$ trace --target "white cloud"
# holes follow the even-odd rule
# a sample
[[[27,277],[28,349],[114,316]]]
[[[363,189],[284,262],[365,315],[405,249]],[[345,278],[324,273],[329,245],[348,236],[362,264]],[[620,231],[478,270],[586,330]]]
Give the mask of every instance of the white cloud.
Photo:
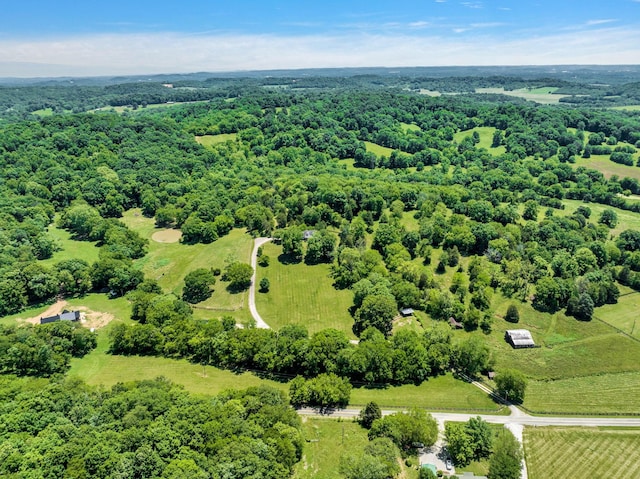
[[[492,28],[499,27],[507,25],[506,24],[502,22],[486,22],[482,23],[474,23],[470,24],[471,27],[476,28]]]
[[[378,34],[363,34],[289,36],[213,34],[194,36],[173,33],[155,34],[108,34],[30,41],[0,40],[0,71],[3,76],[102,75],[279,69],[295,68],[381,66],[510,65],[593,64],[635,64],[640,56],[640,30],[619,27],[594,30],[565,32],[549,35],[533,34],[528,37],[508,40],[487,34],[469,33],[464,36],[445,37],[433,34],[385,32]]]
[[[586,22],[587,27],[588,26],[592,26],[605,24],[615,22],[618,20],[614,19],[596,19],[594,20],[590,20]]]

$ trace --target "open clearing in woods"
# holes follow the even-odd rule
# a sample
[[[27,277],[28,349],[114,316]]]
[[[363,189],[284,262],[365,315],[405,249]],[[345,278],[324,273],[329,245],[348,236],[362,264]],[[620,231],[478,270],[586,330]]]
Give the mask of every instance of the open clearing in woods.
[[[353,319],[348,311],[353,302],[353,294],[351,290],[336,290],[333,286],[333,281],[329,276],[330,264],[307,265],[303,262],[292,264],[282,263],[279,259],[282,253],[282,246],[268,243],[263,246],[264,254],[270,257],[270,264],[266,267],[257,266],[257,282],[266,277],[270,282],[269,293],[256,292],[256,307],[263,319],[274,329],[278,329],[287,324],[302,324],[312,333],[327,328],[334,328],[345,332],[350,338],[355,338],[352,331]]]
[[[157,280],[163,290],[181,297],[185,274],[199,268],[218,268],[223,271],[228,262],[235,261],[249,263],[253,240],[243,229],[234,229],[228,234],[209,244],[201,244],[187,245],[174,240],[180,234],[179,230],[155,228],[154,219],[142,216],[139,209],[126,211],[122,221],[145,238],[152,239],[159,237],[165,241],[150,241],[147,255],[133,263],[144,272],[145,276]],[[211,297],[197,305],[194,314],[197,318],[207,319],[230,315],[240,321],[244,321],[250,318],[247,301],[247,292],[232,293],[227,289],[228,283],[223,281],[218,277]]]
[[[631,429],[594,428],[526,427],[524,433],[524,444],[529,479],[601,478],[636,479],[640,476],[640,431]]]

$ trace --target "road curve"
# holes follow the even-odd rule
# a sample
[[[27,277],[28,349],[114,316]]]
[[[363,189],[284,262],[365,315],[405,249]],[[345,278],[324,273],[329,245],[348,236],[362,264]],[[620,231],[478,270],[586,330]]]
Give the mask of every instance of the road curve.
[[[272,238],[260,237],[254,240],[254,247],[251,256],[251,266],[253,269],[253,274],[251,279],[251,283],[249,291],[249,309],[253,318],[256,323],[256,327],[264,329],[270,329],[270,327],[262,318],[258,312],[255,304],[255,300],[257,269],[257,253],[260,246],[272,240]]]

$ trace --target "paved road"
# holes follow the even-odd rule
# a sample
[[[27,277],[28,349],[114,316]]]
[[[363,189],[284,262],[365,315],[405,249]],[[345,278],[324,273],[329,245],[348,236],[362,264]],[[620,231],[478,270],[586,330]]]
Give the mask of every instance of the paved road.
[[[479,414],[443,413],[437,412],[431,414],[437,421],[441,435],[446,421],[465,422],[471,418],[479,416],[487,423],[502,424],[512,432],[522,444],[523,426],[562,426],[589,427],[607,426],[624,427],[640,427],[640,418],[636,417],[628,418],[615,417],[611,418],[601,417],[594,418],[584,417],[544,417],[528,415],[514,406],[510,406],[511,415],[506,416]],[[317,409],[309,408],[303,408],[298,410],[299,415],[312,416],[318,416],[330,418],[354,418],[359,415],[360,409],[337,409],[321,413]],[[528,479],[528,474],[524,460],[523,463],[521,479]],[[398,412],[397,410],[382,410],[383,416]],[[436,454],[440,451],[430,451]]]
[[[266,329],[270,329],[270,327],[262,318],[258,312],[255,303],[256,278],[257,274],[257,254],[259,247],[268,242],[273,238],[258,237],[254,241],[254,246],[251,257],[251,265],[253,269],[253,275],[251,279],[251,285],[249,291],[249,308],[252,316],[256,323],[256,327]]]
[[[515,407],[511,406],[512,414],[508,416],[479,414],[449,413],[435,412],[430,414],[440,423],[450,421],[464,422],[473,417],[479,416],[485,421],[490,423],[507,425],[512,424],[519,424],[525,426],[566,426],[589,427],[607,426],[620,427],[640,427],[640,417],[629,418],[613,417],[598,417],[594,418],[586,417],[564,417],[532,416],[525,413]],[[300,408],[297,413],[307,416],[318,416],[330,418],[356,418],[361,410],[351,408],[330,410],[325,412],[312,408]],[[384,416],[398,412],[398,410],[381,410]]]

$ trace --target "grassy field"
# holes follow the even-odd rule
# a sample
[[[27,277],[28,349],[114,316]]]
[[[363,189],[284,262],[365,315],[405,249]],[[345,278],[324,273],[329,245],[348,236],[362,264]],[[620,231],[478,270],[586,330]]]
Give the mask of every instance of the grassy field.
[[[82,359],[75,358],[71,359],[71,368],[68,374],[71,377],[79,377],[89,384],[109,387],[119,382],[126,382],[149,379],[163,376],[178,384],[184,386],[187,391],[197,394],[214,395],[226,389],[241,389],[263,384],[267,384],[282,390],[289,389],[286,384],[260,378],[248,372],[240,374],[207,366],[190,363],[186,360],[178,360],[159,357],[133,356],[121,356],[107,354],[109,344],[108,333],[108,328],[99,332],[97,348]]]
[[[589,158],[577,158],[574,167],[582,166],[587,168],[596,170],[602,173],[607,178],[611,178],[614,174],[621,178],[627,177],[640,179],[640,168],[616,163],[610,160],[608,155],[593,155]],[[638,159],[638,153],[633,157]]]
[[[401,124],[403,131],[407,132],[408,131],[421,131],[421,129],[418,125],[401,122]]]
[[[151,239],[153,233],[160,230],[155,228],[153,219],[142,216],[138,210],[131,210],[125,213],[123,220],[129,227],[139,232],[142,236],[150,239],[148,254],[135,262],[136,266],[142,269],[146,276],[157,280],[164,290],[180,296],[182,291],[184,277],[188,272],[198,268],[217,268],[224,269],[226,262],[231,259],[249,263],[254,240],[241,229],[234,229],[227,235],[210,244],[185,245],[181,243],[159,243]],[[227,289],[227,284],[218,278],[212,297],[197,305],[196,317],[217,317],[223,314],[229,314],[242,321],[250,318],[247,303],[248,292],[230,293]]]
[[[493,135],[496,130],[494,127],[476,127],[476,128],[455,133],[454,136],[454,140],[458,143],[462,141],[466,136],[471,136],[475,130],[479,133],[480,141],[477,146],[479,148],[485,148],[493,154],[498,155],[505,153],[506,149],[503,145],[495,148],[491,147],[493,140]]]
[[[640,339],[640,322],[638,322],[638,311],[640,311],[640,293],[634,292],[620,297],[617,304],[609,305],[604,305],[596,310],[595,317],[639,339]]]
[[[283,264],[278,259],[282,252],[282,246],[269,243],[264,246],[264,253],[271,258],[270,264],[267,268],[258,266],[257,281],[264,277],[270,279],[270,291],[266,293],[256,292],[256,307],[265,321],[276,330],[286,324],[298,323],[306,326],[310,333],[327,328],[335,328],[345,332],[351,337],[355,337],[352,332],[353,320],[347,309],[352,305],[353,297],[351,290],[335,290],[332,285],[332,280],[329,276],[330,268],[329,264],[307,265],[302,262],[297,264]]]
[[[528,473],[530,479],[601,478],[634,479],[640,477],[640,430],[626,430],[583,428],[544,428],[525,428],[524,441]]]
[[[393,149],[382,146],[371,142],[365,141],[366,151],[371,152],[380,157],[384,156],[389,157],[393,151]]]
[[[640,105],[630,105],[626,106],[619,106],[611,107],[611,109],[616,110],[636,111],[640,111]]]
[[[563,95],[553,93],[558,89],[553,87],[541,87],[533,89],[525,88],[514,90],[506,90],[502,87],[497,88],[476,88],[476,93],[495,94],[503,94],[509,96],[519,97],[529,101],[531,101],[542,104],[558,104],[560,99],[570,95]]]
[[[303,418],[303,432],[306,442],[304,447],[303,456],[294,473],[293,479],[338,479],[343,477],[339,471],[340,459],[343,453],[349,451],[362,451],[368,442],[367,431],[355,422],[316,418]]]
[[[339,479],[343,477],[339,472],[340,460],[343,454],[347,452],[361,453],[368,442],[367,431],[355,422],[320,418],[303,418],[303,433],[306,440],[302,459],[295,469],[293,479]],[[402,469],[398,477],[405,479],[418,479],[418,470],[407,467],[404,462],[400,462]]]
[[[78,258],[83,259],[90,264],[98,260],[99,254],[99,250],[95,242],[81,241],[76,241],[71,238],[71,234],[65,230],[56,227],[54,223],[48,227],[48,234],[56,243],[61,249],[55,252],[51,258],[40,262],[45,265],[50,266],[58,262],[70,259]]]
[[[432,378],[418,386],[412,385],[405,385],[380,389],[356,388],[352,389],[350,405],[355,406],[363,406],[371,401],[375,401],[382,407],[396,407],[400,408],[421,407],[431,410],[447,410],[452,409],[471,412],[478,411],[490,411],[494,413],[500,410],[500,406],[495,403],[483,392],[474,386],[454,378],[448,374]]]
[[[552,381],[530,381],[527,389],[524,406],[535,412],[545,413],[579,413],[588,414],[596,412],[603,414],[618,414],[637,413],[640,409],[640,372],[628,372],[630,373],[609,374],[574,378]]]
[[[579,200],[570,200],[566,199],[562,201],[565,206],[565,210],[556,211],[556,214],[563,215],[570,215],[581,205],[587,205],[591,210],[590,222],[596,223],[602,213],[606,209],[610,209],[614,211],[618,218],[618,223],[616,227],[611,230],[612,234],[616,235],[627,229],[640,229],[640,214],[606,205],[594,203],[585,203]]]
[[[196,141],[204,146],[210,146],[228,141],[235,141],[238,134],[232,133],[230,134],[223,134],[213,135],[197,136],[195,137]]]
[[[600,321],[580,322],[561,313],[552,314],[537,312],[528,304],[519,304],[518,308],[520,313],[520,321],[516,326],[499,318],[494,319],[492,335],[486,337],[496,354],[496,369],[517,368],[535,380],[552,380],[612,373],[630,372],[637,371],[640,354],[640,343],[629,338]],[[511,348],[504,340],[504,331],[515,328],[529,329],[538,347],[524,350]],[[510,302],[497,294],[492,305],[497,315],[504,315]]]

